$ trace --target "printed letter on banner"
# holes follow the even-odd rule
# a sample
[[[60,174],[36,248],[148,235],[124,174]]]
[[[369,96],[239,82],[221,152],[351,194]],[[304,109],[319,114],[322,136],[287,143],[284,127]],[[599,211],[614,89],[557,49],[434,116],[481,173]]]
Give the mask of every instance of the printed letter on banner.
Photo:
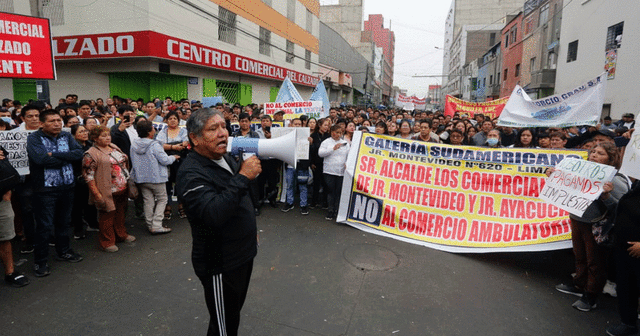
[[[556,165],[555,170],[546,181],[546,183],[540,194],[541,199],[562,209],[577,216],[582,216],[588,206],[601,195],[605,183],[611,181],[617,170],[611,166],[574,158],[566,158]]]
[[[568,213],[557,206],[538,199],[546,181],[545,169],[554,166],[566,157],[581,159],[586,157],[585,151],[508,148],[491,149],[478,147],[446,145],[409,140],[375,134],[355,132],[345,174],[338,220],[365,231],[450,252],[478,253],[508,251],[536,251],[571,248],[571,236]]]

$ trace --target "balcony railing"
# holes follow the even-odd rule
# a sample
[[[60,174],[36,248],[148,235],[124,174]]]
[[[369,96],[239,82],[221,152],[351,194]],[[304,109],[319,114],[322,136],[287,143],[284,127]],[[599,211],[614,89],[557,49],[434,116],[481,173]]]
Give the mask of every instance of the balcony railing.
[[[556,70],[554,69],[544,69],[536,71],[531,73],[531,83],[528,87],[532,89],[549,88],[554,88],[555,84]]]

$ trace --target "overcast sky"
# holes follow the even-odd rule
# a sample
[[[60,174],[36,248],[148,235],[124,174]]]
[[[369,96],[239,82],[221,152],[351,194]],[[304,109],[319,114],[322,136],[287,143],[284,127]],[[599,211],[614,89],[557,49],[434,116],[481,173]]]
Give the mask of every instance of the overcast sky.
[[[364,16],[363,21],[367,20],[369,14],[383,14],[385,21],[385,28],[391,28],[395,33],[396,40],[395,49],[395,62],[394,85],[407,90],[410,95],[415,94],[418,98],[426,97],[429,85],[442,83],[442,78],[411,78],[415,75],[440,75],[442,71],[442,51],[435,48],[436,46],[442,48],[444,41],[444,28],[446,16],[451,4],[450,0],[364,0]],[[320,0],[321,4],[336,4],[339,0]]]

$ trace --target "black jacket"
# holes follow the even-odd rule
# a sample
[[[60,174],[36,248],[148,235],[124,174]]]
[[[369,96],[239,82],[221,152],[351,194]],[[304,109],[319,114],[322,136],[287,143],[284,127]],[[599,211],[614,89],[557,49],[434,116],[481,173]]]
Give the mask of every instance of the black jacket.
[[[131,141],[128,134],[126,130],[124,131],[120,131],[119,128],[121,122],[111,127],[110,131],[111,135],[111,142],[117,146],[124,153],[130,158],[131,157],[130,153]]]
[[[234,172],[234,175],[208,158],[192,151],[181,164],[177,174],[176,191],[179,201],[183,206],[192,229],[193,242],[192,259],[195,272],[199,277],[208,276],[231,270],[254,258],[257,253],[257,233],[255,213],[249,192],[249,179],[238,173],[241,166],[227,154],[224,158]]]
[[[631,190],[620,198],[616,209],[613,229],[615,246],[626,250],[629,246],[627,242],[640,242],[640,182],[636,182]]]

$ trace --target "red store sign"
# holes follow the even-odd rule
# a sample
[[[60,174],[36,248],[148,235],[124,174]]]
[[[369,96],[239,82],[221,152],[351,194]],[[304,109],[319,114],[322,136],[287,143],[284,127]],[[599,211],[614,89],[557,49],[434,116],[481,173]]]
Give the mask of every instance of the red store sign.
[[[46,79],[56,79],[56,74],[52,51],[52,47],[49,20],[41,18],[0,12],[0,78]]]
[[[116,33],[74,36],[54,37],[53,48],[56,59],[89,59],[135,57],[152,57],[188,63],[218,69],[242,73],[277,80],[283,80],[287,75],[295,83],[307,86],[316,86],[317,78],[306,74],[213,48],[151,31]]]

